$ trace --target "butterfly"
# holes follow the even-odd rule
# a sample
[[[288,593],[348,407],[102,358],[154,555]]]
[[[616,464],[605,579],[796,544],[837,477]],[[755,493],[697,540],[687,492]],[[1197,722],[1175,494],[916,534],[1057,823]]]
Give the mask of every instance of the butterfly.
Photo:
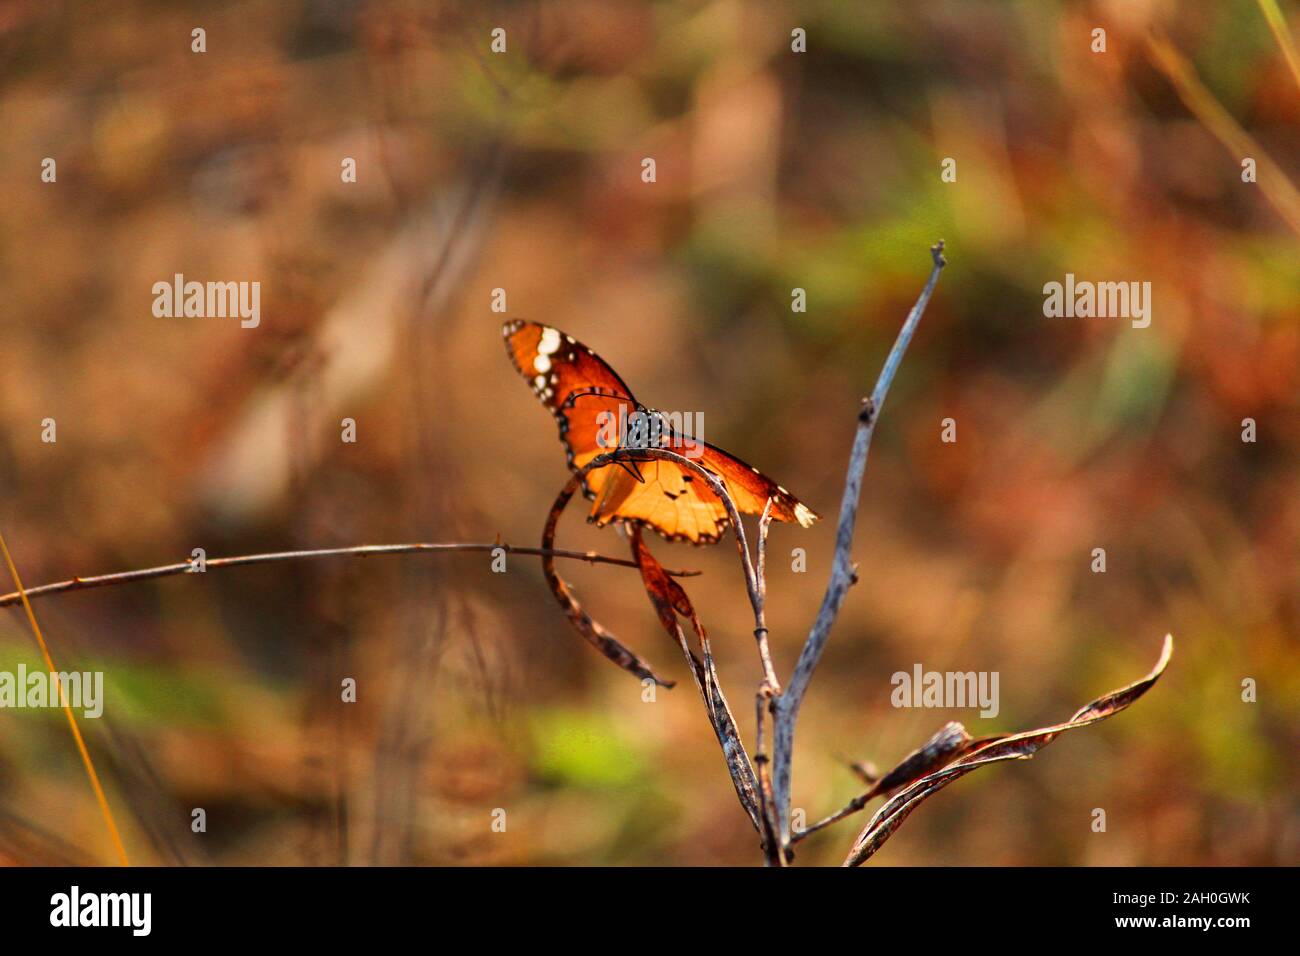
[[[761,514],[770,498],[772,519],[810,527],[820,516],[755,468],[715,446],[681,434],[666,425],[663,416],[637,402],[623,379],[591,349],[554,327],[516,319],[502,326],[506,349],[513,364],[557,420],[569,467],[576,472],[599,455],[619,447],[641,447],[622,433],[611,435],[609,422],[649,422],[652,444],[692,458],[722,480],[740,513]],[[648,526],[669,540],[701,544],[717,542],[730,521],[723,501],[695,474],[672,461],[652,459],[607,465],[588,472],[583,481],[583,494],[594,503],[587,520],[601,527],[616,522]]]

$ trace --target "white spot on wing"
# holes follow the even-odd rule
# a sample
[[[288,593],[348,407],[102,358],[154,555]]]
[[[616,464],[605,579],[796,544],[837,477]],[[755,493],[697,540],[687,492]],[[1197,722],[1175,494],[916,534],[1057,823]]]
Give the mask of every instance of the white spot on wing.
[[[534,359],[533,364],[536,371],[540,373],[545,373],[549,371],[551,367],[551,361],[547,355],[539,353]]]
[[[537,347],[538,355],[548,356],[554,353],[559,349],[561,342],[561,334],[558,330],[548,327],[543,330],[542,335]]]

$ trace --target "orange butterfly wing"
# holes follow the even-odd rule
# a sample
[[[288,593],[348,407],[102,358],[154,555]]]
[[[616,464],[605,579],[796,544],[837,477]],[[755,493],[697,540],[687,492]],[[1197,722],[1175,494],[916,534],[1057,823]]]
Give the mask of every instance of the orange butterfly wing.
[[[670,461],[652,460],[635,464],[644,481],[625,470],[611,475],[593,507],[591,521],[602,526],[616,520],[636,521],[651,527],[670,540],[684,540],[696,544],[717,542],[730,521],[724,503],[699,476]],[[773,519],[810,527],[819,516],[755,468],[715,446],[705,443],[697,463],[721,478],[740,514],[761,514],[771,497]],[[662,446],[688,457],[692,447],[675,434],[663,442]]]
[[[603,446],[599,443],[605,414],[624,419],[636,410],[636,404],[627,386],[615,372],[589,348],[557,329],[514,319],[503,326],[503,334],[511,360],[537,396],[556,418],[570,468],[576,471],[600,454],[613,450],[613,445]],[[614,468],[601,468],[588,473],[584,480],[583,494],[593,500]]]
[[[515,319],[504,326],[503,333],[512,362],[558,421],[569,464],[575,471],[609,448],[600,444],[602,413],[625,419],[639,408],[626,385],[613,370],[590,349],[556,329]],[[595,502],[588,520],[602,526],[619,520],[646,525],[667,538],[697,544],[718,542],[729,521],[725,506],[702,479],[673,462],[652,460],[598,469],[586,475],[584,493]],[[678,434],[667,433],[659,444],[688,457],[695,452],[702,466],[722,478],[740,513],[761,514],[770,497],[773,519],[810,527],[819,517],[787,491],[753,467],[717,447],[704,442],[702,451]]]

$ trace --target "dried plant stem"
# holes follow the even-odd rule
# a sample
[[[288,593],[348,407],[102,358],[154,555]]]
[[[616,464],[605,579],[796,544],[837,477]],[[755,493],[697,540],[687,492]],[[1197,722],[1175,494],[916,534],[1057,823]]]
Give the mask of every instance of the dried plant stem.
[[[927,282],[903,325],[880,373],[870,398],[864,400],[860,413],[841,504],[831,576],[820,609],[804,645],[787,688],[774,697],[773,794],[783,843],[789,844],[790,788],[795,726],[801,704],[848,590],[857,579],[851,557],[854,529],[862,482],[875,425],[903,357],[946,263],[942,239],[931,250],[933,266]]]
[[[772,694],[780,693],[781,687],[771,658],[765,614],[766,586],[766,543],[772,519],[772,501],[769,497],[760,520],[754,593],[755,628],[754,633],[767,687]]]
[[[1300,191],[1291,182],[1283,168],[1264,151],[1260,144],[1249,135],[1200,80],[1191,62],[1164,37],[1150,34],[1146,41],[1147,53],[1154,66],[1164,74],[1186,106],[1238,163],[1244,156],[1256,159],[1258,187],[1294,232],[1300,234]]]
[[[764,685],[756,695],[755,703],[756,715],[756,743],[754,761],[758,783],[760,831],[763,837],[762,847],[764,851],[765,865],[779,867],[785,866],[789,859],[781,849],[781,841],[772,797],[771,760],[768,750],[768,735],[766,729],[771,713],[772,694]]]
[[[78,725],[62,681],[56,681],[59,693],[59,700],[69,724],[70,729],[121,865],[129,867],[130,863],[127,853],[101,783]],[[28,592],[24,589],[18,571],[2,534],[0,534],[0,550],[17,589],[17,595],[21,602],[50,674],[59,674],[30,603]]]
[[[862,810],[870,801],[869,795],[863,794],[855,798],[838,811],[803,829],[792,832],[789,842],[793,844]]]
[[[1258,0],[1259,5],[1271,30],[1283,53],[1296,84],[1300,88],[1300,55],[1291,36],[1285,19],[1278,5],[1277,0]]]
[[[772,519],[771,508],[772,501],[769,499],[760,518],[757,550],[756,589],[758,600],[755,635],[765,676],[757,691],[755,699],[756,717],[756,746],[755,759],[759,784],[761,829],[764,839],[765,866],[783,867],[789,863],[789,855],[783,851],[773,794],[771,763],[768,741],[767,725],[773,715],[773,700],[782,690],[770,657],[765,613],[767,540]]]
[[[635,568],[635,561],[605,556],[591,551],[556,550],[515,546],[498,542],[494,543],[421,543],[370,545],[323,549],[286,551],[204,559],[206,570],[221,568],[335,557],[358,557],[433,552],[489,552],[499,548],[507,553],[547,556]],[[30,599],[68,592],[116,585],[195,572],[193,561],[86,577],[79,577],[26,589],[26,597]],[[18,591],[0,596],[0,607],[21,604],[22,596]],[[674,577],[696,576],[699,571],[668,571]]]

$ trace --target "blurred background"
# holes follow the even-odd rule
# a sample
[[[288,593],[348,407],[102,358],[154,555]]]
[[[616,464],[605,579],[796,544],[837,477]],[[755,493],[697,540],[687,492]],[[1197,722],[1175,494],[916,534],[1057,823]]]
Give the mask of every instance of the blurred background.
[[[847,761],[890,766],[951,718],[980,734],[1037,728],[1149,670],[1168,631],[1178,646],[1165,679],[1123,716],[1064,737],[1034,760],[973,773],[924,805],[872,864],[1294,864],[1299,859],[1300,629],[1300,73],[1269,24],[1272,2],[922,3],[705,2],[520,4],[408,2],[80,3],[13,0],[0,9],[0,520],[25,584],[250,551],[415,541],[536,542],[567,472],[554,425],[502,354],[501,320],[518,316],[557,325],[599,351],[649,406],[704,413],[706,438],[755,464],[824,515],[836,514],[857,408],[929,270],[929,244],[946,238],[949,262],[876,431],[854,546],[860,573],[812,686],[798,729],[793,802],[813,821],[861,791]],[[134,862],[170,864],[757,864],[761,858],[680,655],[659,627],[633,570],[569,563],[560,568],[595,617],[679,685],[646,703],[640,685],[576,638],[531,558],[512,556],[499,575],[485,553],[332,560],[232,569],[47,598],[33,604],[59,667],[105,671],[105,717],[80,721]],[[0,863],[113,862],[113,851],[62,713],[0,710]],[[649,539],[662,563],[705,572],[684,582],[713,638],[722,678],[749,742],[759,673],[735,547],[696,548]],[[823,594],[836,530],[773,528],[768,606],[778,672],[788,674]],[[1000,714],[891,708],[890,674],[924,668],[1000,672]],[[1042,286],[1065,277],[1151,282],[1153,321],[1044,318]],[[154,318],[151,287],[173,277],[261,282],[261,321]],[[20,609],[0,612],[0,669],[41,661]],[[626,556],[620,532],[586,527],[575,504],[560,526],[559,545]],[[798,863],[840,863],[867,813],[800,844]],[[1281,3],[1282,38],[1300,33],[1296,4]],[[358,680],[357,703],[339,703],[342,678]],[[1242,182],[1242,157],[1257,159],[1259,182]],[[357,443],[340,442],[342,418],[356,419]],[[206,809],[207,833],[190,832],[192,809]],[[957,182],[940,181],[943,158],[957,159]],[[940,442],[942,419],[956,419],[957,442]],[[43,158],[57,160],[57,183],[41,182]]]

